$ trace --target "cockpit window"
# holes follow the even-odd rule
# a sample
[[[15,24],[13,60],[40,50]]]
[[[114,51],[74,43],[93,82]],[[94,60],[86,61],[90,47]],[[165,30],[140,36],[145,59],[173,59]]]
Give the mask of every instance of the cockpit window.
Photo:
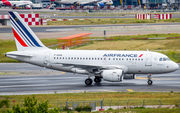
[[[163,58],[163,61],[166,61],[166,58]]]
[[[159,61],[170,61],[170,59],[168,58],[159,58]]]

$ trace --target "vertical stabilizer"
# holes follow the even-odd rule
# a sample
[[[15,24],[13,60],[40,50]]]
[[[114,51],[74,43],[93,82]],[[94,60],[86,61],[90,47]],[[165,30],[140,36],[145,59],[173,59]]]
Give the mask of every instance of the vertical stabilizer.
[[[9,12],[10,17],[10,21],[11,23],[14,36],[16,42],[17,50],[19,51],[23,51],[29,49],[35,49],[42,48],[46,48],[43,44],[30,28],[24,21],[17,12]]]

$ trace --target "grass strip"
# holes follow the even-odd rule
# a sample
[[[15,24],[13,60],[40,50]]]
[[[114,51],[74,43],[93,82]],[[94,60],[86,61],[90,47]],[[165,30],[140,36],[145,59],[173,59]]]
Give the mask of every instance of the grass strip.
[[[167,20],[158,20],[154,19],[148,20],[139,20],[132,18],[131,19],[127,18],[100,18],[102,19],[98,18],[100,19],[96,18],[92,18],[92,19],[85,20],[81,20],[67,21],[49,21],[48,20],[47,25],[92,25],[96,24],[94,25],[105,24],[127,24],[142,23],[165,23],[180,22],[180,18],[174,18]]]
[[[74,101],[73,102],[83,101],[78,105],[83,106],[83,102],[87,102],[86,104],[89,104],[88,100],[89,101],[99,101],[103,99],[104,97],[103,105],[105,106],[109,106],[111,100],[111,106],[132,106],[143,105],[143,101],[144,103],[144,105],[160,105],[159,100],[160,100],[162,105],[173,105],[177,104],[176,101],[180,103],[180,93],[178,92],[173,92],[175,93],[169,92],[85,92],[84,90],[84,93],[68,93],[56,94],[35,94],[35,96],[38,101],[39,102],[48,100],[51,107],[57,107],[57,103],[59,108],[61,105],[61,107],[66,105],[66,101],[70,102]],[[20,106],[24,100],[25,97],[30,96],[30,97],[33,95],[12,95],[10,96],[0,96],[0,100],[8,98],[10,101],[11,106],[13,105],[13,101],[14,99],[17,105],[18,102]],[[97,102],[96,105],[99,106],[100,106],[100,102]],[[72,106],[72,104],[69,104],[69,106]]]

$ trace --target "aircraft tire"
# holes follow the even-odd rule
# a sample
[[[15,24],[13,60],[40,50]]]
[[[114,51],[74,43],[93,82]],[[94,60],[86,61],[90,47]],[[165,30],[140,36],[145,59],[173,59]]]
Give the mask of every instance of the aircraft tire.
[[[148,85],[152,85],[153,81],[151,80],[149,80],[147,81]]]
[[[101,82],[101,78],[97,77],[95,77],[94,80],[94,82],[99,83]]]
[[[93,81],[91,80],[93,79],[86,79],[85,82],[86,85],[91,85]]]

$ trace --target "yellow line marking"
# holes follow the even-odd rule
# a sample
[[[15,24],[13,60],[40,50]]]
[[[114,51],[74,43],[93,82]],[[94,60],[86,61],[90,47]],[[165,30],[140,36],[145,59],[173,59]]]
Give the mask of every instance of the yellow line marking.
[[[146,79],[147,80],[149,78],[145,77],[136,77],[136,79]],[[154,80],[160,80],[162,79],[155,78],[151,78]]]
[[[136,79],[146,79],[148,78],[142,77],[136,77]]]
[[[62,72],[62,74],[65,74],[65,72]]]
[[[130,89],[125,89],[130,92],[134,92],[134,90]]]

